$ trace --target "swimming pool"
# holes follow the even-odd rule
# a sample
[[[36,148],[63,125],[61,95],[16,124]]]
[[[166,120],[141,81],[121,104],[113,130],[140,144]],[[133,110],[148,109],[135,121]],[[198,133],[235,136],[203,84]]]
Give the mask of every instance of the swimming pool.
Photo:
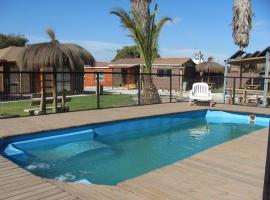
[[[257,115],[255,122],[249,122],[249,115],[245,114],[217,111],[204,110],[175,114],[151,117],[139,119],[85,126],[81,127],[47,132],[25,136],[14,137],[5,139],[2,146],[1,154],[10,159],[25,169],[36,175],[43,177],[62,181],[114,185],[125,180],[138,176],[188,157],[214,146],[239,137],[268,126],[270,117]]]

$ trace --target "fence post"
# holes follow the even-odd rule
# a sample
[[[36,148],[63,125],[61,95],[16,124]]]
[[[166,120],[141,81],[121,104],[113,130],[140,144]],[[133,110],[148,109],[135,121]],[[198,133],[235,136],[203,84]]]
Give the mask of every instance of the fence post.
[[[232,103],[234,106],[235,102],[235,96],[236,92],[235,94],[236,86],[236,78],[233,78],[233,96]]]
[[[141,75],[139,71],[138,76],[138,105],[141,105]]]
[[[263,200],[269,200],[270,198],[270,176],[269,178],[270,174],[270,129],[268,131],[268,139],[267,152],[266,159],[265,172],[264,181],[263,196]],[[270,125],[268,126],[270,127]]]
[[[172,103],[172,73],[170,73],[170,103]]]
[[[43,74],[41,74],[42,78],[42,88],[41,101],[41,105],[40,109],[42,113],[42,114],[46,114],[46,90],[45,79],[46,75],[45,77],[45,73],[44,71],[40,72]]]
[[[96,88],[97,102],[97,109],[100,109],[100,87],[99,76],[99,72],[96,72],[96,76],[97,84]]]
[[[57,73],[55,67],[53,70],[53,112],[57,113],[58,109],[57,111],[58,107],[58,102],[57,87]]]

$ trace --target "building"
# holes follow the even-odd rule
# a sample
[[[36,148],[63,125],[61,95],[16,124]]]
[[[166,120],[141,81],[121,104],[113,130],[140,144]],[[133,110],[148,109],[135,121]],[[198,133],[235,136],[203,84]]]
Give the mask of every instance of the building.
[[[99,72],[99,76],[100,84],[106,87],[112,87],[112,69],[108,67],[110,63],[106,62],[96,62],[95,66],[84,66],[84,87],[89,87],[96,86],[96,77],[97,79],[95,72]],[[108,74],[105,74],[106,73]]]
[[[153,80],[158,90],[159,89],[170,89],[170,75],[173,74],[172,79],[172,90],[188,90],[191,88],[196,75],[195,64],[191,58],[156,58],[153,62],[152,70],[153,76]],[[141,64],[143,66],[143,60],[138,58],[125,58],[123,59],[119,59],[113,62],[109,65],[112,69],[117,70],[122,70],[120,71],[126,70],[126,72],[130,71],[135,73],[139,72]],[[136,85],[137,80],[135,75],[135,77],[131,75],[130,76],[126,75],[126,79],[123,76],[122,81],[127,80],[126,83]]]
[[[7,98],[11,96],[21,96],[26,94],[39,93],[41,92],[41,75],[39,71],[21,72],[16,62],[17,59],[20,54],[26,47],[18,47],[12,46],[0,50],[0,96],[3,98]],[[57,73],[57,83],[58,91],[61,91],[62,86],[67,90],[69,94],[78,94],[83,92],[83,75],[79,73],[69,74],[71,73]],[[50,74],[45,76],[51,76]]]
[[[121,87],[129,89],[133,89],[137,87],[137,75],[139,72],[139,65],[131,66],[127,65],[129,64],[124,64],[127,66],[112,66],[113,64],[112,63],[100,62],[96,62],[96,66],[93,67],[89,66],[85,66],[84,69],[85,74],[84,81],[84,85],[86,88],[89,87],[96,86],[96,76],[95,72],[99,72],[99,79],[100,85],[102,85],[105,87]]]
[[[227,61],[229,65],[228,72],[228,76],[233,78],[228,78],[227,83],[227,87],[232,89],[234,80],[233,77],[235,77],[235,88],[239,89],[242,88],[247,88],[245,87],[251,88],[253,87],[257,89],[262,90],[263,88],[263,77],[265,76],[264,72],[265,68],[266,53],[270,51],[270,46],[266,47],[263,51],[257,51],[253,53],[247,53],[243,51],[240,50],[238,51],[230,57]]]
[[[16,63],[16,60],[21,51],[25,48],[23,47],[17,47],[11,46],[11,47],[0,49],[0,88],[1,96],[5,96],[11,94],[20,94],[21,92],[28,93],[30,92],[30,88],[25,85],[21,85],[20,82],[21,78],[25,79],[25,83],[30,81],[30,77],[24,74],[24,75],[17,73],[20,71]]]
[[[94,72],[100,72],[100,84],[107,87],[123,87],[128,89],[132,89],[137,88],[139,79],[138,75],[140,71],[140,66],[143,65],[143,60],[139,58],[125,58],[121,59],[118,59],[110,63],[98,62],[95,67],[85,66],[85,80],[84,82],[86,87],[91,86],[95,86],[96,84],[95,76]],[[195,78],[196,77],[195,64],[190,58],[158,58],[154,59],[153,66],[152,65],[153,80],[155,84],[158,89],[169,89],[170,85],[170,74],[173,74],[177,76],[172,76],[172,90],[188,90],[191,88]]]

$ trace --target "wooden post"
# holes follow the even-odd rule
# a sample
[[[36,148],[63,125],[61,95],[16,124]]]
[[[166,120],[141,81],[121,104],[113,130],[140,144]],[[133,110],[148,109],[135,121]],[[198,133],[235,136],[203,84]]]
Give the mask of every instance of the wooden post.
[[[20,96],[24,95],[23,94],[23,75],[21,71],[19,73],[19,80],[20,92]]]
[[[240,79],[239,88],[243,87],[242,86],[242,77],[243,67],[240,66]]]
[[[42,75],[41,73],[42,84],[41,99],[40,110],[42,114],[46,114],[46,95],[45,80],[45,72],[43,71],[41,71]]]
[[[228,70],[228,64],[226,61],[225,68],[225,72],[224,81],[223,96],[223,102],[225,105],[226,101],[226,90],[227,84]]]
[[[172,103],[172,73],[170,73],[170,89],[169,87],[170,91],[170,103]]]
[[[266,159],[265,172],[264,181],[263,198],[261,199],[265,200],[269,200],[270,198],[270,129],[268,132],[268,139],[267,152]]]
[[[141,105],[141,74],[139,71],[138,76],[138,105]]]
[[[184,75],[183,70],[185,69],[181,68],[179,72],[179,76],[180,74],[179,79],[179,85],[180,83],[179,88],[179,93],[180,97],[182,97],[183,89],[183,73]]]
[[[65,109],[66,93],[66,91],[64,88],[62,91],[61,107],[61,109]]]
[[[236,78],[233,78],[233,95],[232,99],[233,97],[232,102],[233,106],[235,103],[236,90],[235,92],[236,88]]]
[[[266,54],[265,70],[264,84],[264,88],[263,101],[263,106],[266,107],[267,107],[267,100],[268,84],[269,68],[270,66],[269,61],[270,57],[270,53],[268,51]]]

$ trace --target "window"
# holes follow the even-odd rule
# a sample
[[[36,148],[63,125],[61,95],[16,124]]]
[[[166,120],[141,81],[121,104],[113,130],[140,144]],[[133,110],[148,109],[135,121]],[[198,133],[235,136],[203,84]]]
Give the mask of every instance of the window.
[[[172,75],[172,70],[170,69],[158,69],[157,72],[157,77],[170,77],[171,73]]]
[[[71,89],[71,78],[70,73],[60,73],[63,72],[69,72],[71,71],[67,68],[63,68],[58,70],[56,71],[58,71],[57,76],[57,91],[63,91],[64,89],[68,91],[72,90]]]
[[[99,81],[101,82],[105,80],[105,77],[103,72],[99,72]],[[97,74],[94,75],[94,80],[97,81]]]

